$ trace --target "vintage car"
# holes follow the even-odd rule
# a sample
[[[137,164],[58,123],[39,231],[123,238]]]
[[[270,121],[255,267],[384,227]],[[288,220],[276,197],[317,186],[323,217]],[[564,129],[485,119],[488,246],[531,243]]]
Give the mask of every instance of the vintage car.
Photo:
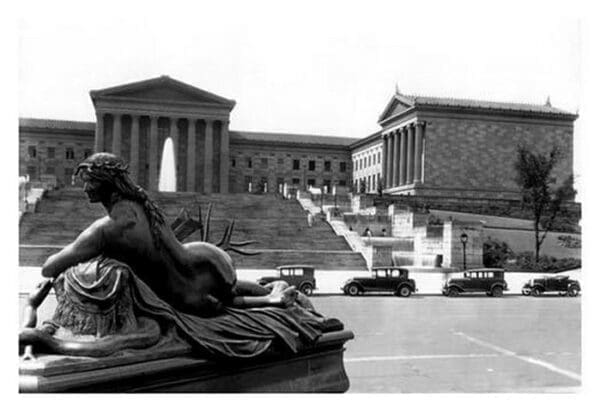
[[[539,296],[545,293],[552,292],[558,292],[559,295],[567,295],[573,297],[577,296],[581,290],[579,282],[577,280],[571,279],[566,275],[559,275],[555,276],[546,276],[538,278],[533,278],[523,285],[522,294],[527,296],[531,295],[535,296]]]
[[[347,295],[354,296],[368,292],[375,292],[388,291],[392,292],[397,296],[404,297],[408,297],[417,290],[414,279],[408,278],[408,270],[400,267],[374,267],[371,272],[371,276],[367,277],[354,277],[347,280],[341,289]]]
[[[284,265],[276,268],[277,272],[277,276],[266,276],[260,278],[256,281],[263,286],[274,281],[278,281],[281,280],[286,282],[291,286],[295,286],[300,291],[306,295],[311,295],[316,288],[316,281],[314,275],[314,267],[303,265]]]
[[[504,291],[508,290],[507,284],[504,278],[504,269],[490,268],[482,268],[480,269],[473,269],[465,271],[462,277],[454,277],[447,280],[442,289],[442,294],[445,296],[455,297],[463,293],[470,293],[485,292],[488,296],[501,297]]]

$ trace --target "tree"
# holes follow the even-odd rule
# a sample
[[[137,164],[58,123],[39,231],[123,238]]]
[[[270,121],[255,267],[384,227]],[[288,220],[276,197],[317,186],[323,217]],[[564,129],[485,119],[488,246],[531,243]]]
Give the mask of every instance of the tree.
[[[556,185],[556,180],[552,172],[556,165],[560,161],[561,155],[559,148],[555,145],[548,154],[536,153],[524,146],[519,146],[517,150],[517,159],[515,163],[516,175],[516,182],[521,189],[523,206],[531,212],[533,216],[535,239],[535,262],[539,262],[539,252],[548,232],[552,229],[555,219],[563,204],[567,201],[574,199],[576,192],[573,186],[574,181],[573,175],[569,175],[560,185]]]

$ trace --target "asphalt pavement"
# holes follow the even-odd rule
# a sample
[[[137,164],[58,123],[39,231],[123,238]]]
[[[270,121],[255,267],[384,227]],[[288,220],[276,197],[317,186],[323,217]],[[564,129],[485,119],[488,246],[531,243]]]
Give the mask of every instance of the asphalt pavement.
[[[470,296],[455,298],[415,295],[407,299],[388,295],[368,295],[358,297],[336,296],[314,296],[312,300],[318,311],[331,317],[338,317],[355,335],[355,339],[346,343],[345,367],[350,380],[350,392],[404,393],[543,392],[577,392],[581,384],[581,298],[546,296],[540,298],[517,296],[494,298],[484,296]]]

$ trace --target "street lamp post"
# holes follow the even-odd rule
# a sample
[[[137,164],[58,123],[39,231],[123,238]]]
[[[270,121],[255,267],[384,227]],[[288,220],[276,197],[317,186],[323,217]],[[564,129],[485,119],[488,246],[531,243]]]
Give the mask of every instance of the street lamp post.
[[[468,241],[468,236],[466,233],[462,233],[460,237],[463,247],[463,269],[465,272],[467,268],[466,263],[466,245]]]

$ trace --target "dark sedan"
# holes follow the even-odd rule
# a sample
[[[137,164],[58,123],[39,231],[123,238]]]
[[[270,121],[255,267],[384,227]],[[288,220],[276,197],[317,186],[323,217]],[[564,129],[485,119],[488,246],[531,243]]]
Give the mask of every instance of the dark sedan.
[[[343,294],[354,296],[368,292],[392,292],[397,296],[404,297],[408,297],[413,293],[417,291],[416,285],[413,279],[408,278],[409,270],[399,267],[374,267],[371,272],[371,276],[365,277],[354,277],[347,280],[342,288]]]

